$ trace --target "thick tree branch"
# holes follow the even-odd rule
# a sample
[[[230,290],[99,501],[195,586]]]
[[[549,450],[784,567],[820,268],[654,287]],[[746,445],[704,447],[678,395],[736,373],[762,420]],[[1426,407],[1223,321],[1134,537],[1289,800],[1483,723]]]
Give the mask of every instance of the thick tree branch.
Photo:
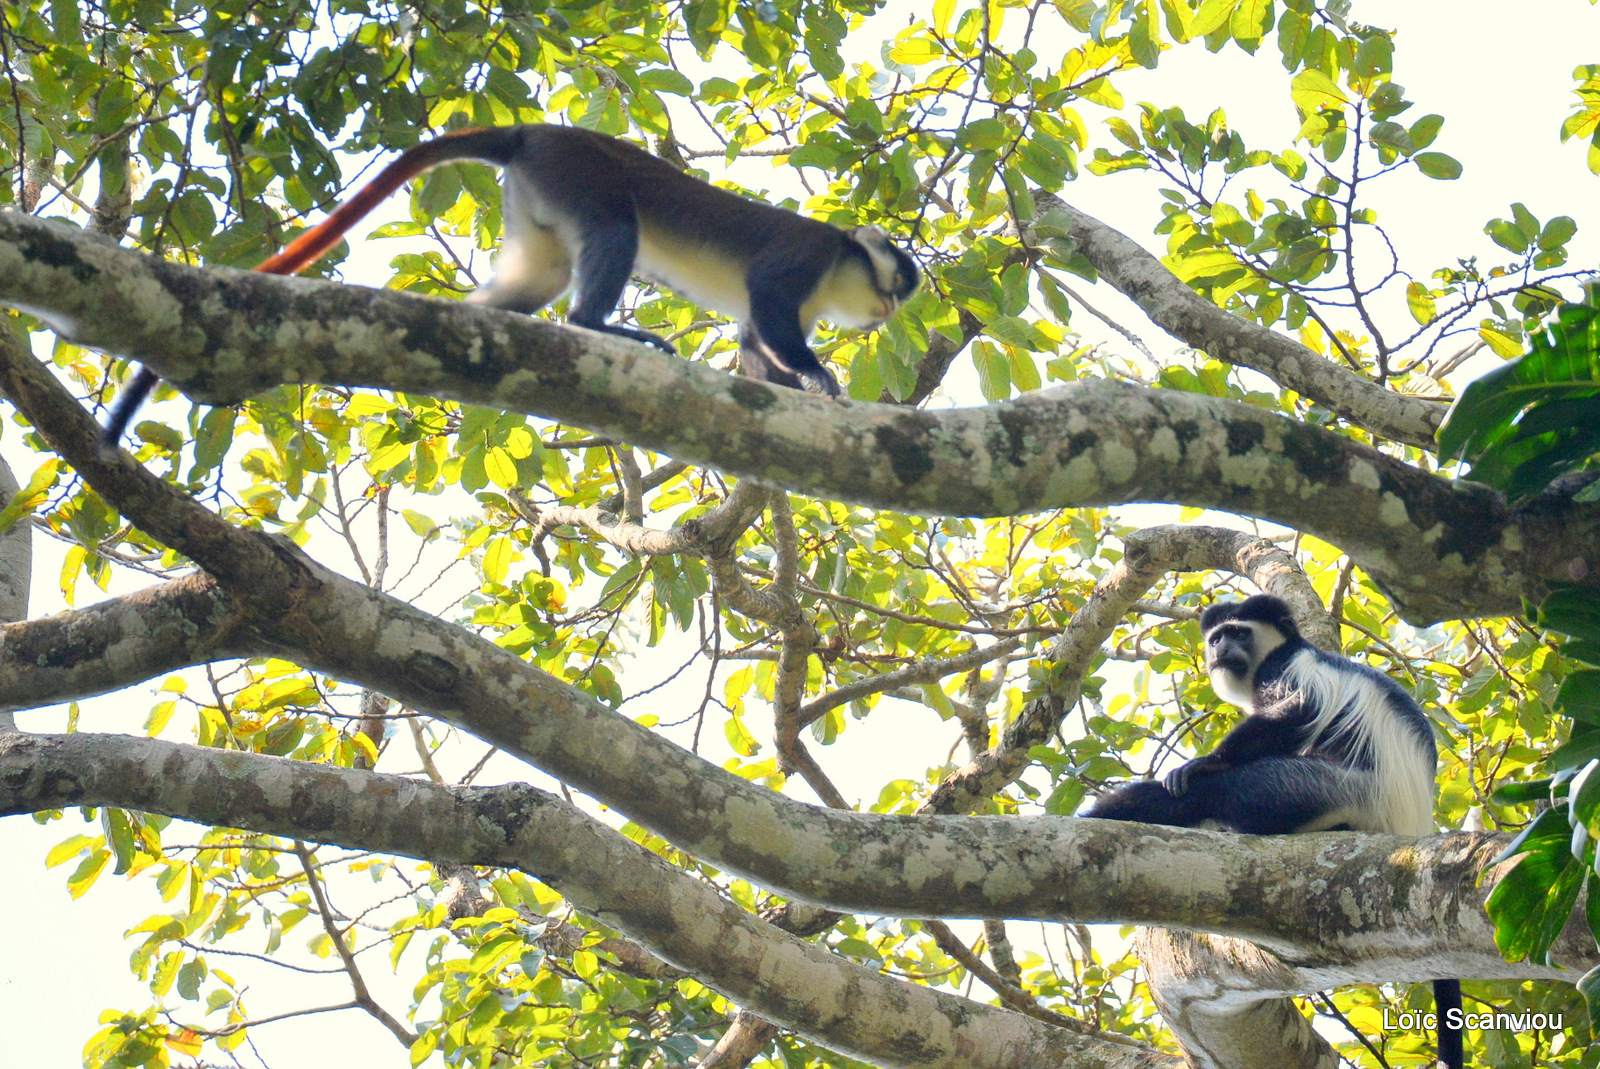
[[[1081,828],[1081,822],[874,817],[806,808],[717,771],[486,642],[323,569],[286,546],[227,526],[122,458],[103,460],[93,455],[94,426],[35,362],[10,352],[0,373],[0,383],[45,435],[111,501],[156,535],[181,538],[244,609],[228,626],[233,647],[255,646],[339,678],[383,690],[412,707],[451,721],[571,782],[692,852],[782,891],[841,908],[933,915],[1020,916],[1161,923],[1255,939],[1322,977],[1347,966],[1363,977],[1409,978],[1447,962],[1449,976],[1554,975],[1549,969],[1505,965],[1495,953],[1471,878],[1497,844],[1464,836],[1455,850],[1392,840],[1369,848],[1361,837],[1331,837],[1339,847],[1295,857],[1313,837],[1286,842],[1285,849],[1243,849],[1236,838],[1134,826]],[[1426,932],[1425,943],[1398,950],[1375,945],[1397,931]],[[1593,947],[1575,939],[1560,949],[1580,961]],[[1383,888],[1382,895],[1349,899],[1350,889]],[[1273,886],[1270,902],[1241,892]],[[1119,858],[1114,880],[1104,879],[1111,855]],[[1332,886],[1346,896],[1319,902]],[[1448,888],[1448,906],[1431,901]]]
[[[0,624],[26,619],[32,574],[31,525],[18,521],[8,531],[0,532]],[[0,457],[0,509],[9,504],[20,488],[8,464]],[[5,702],[0,699],[0,733],[16,730],[15,719]],[[11,693],[4,685],[4,664],[9,651],[0,643],[0,696]],[[3,324],[0,330],[9,333],[9,324]]]
[[[553,796],[524,785],[451,789],[422,781],[243,753],[116,736],[13,736],[0,736],[0,815],[77,805],[112,805],[373,851],[523,869],[549,883],[580,909],[636,939],[653,952],[750,1008],[831,1048],[881,1065],[934,1069],[1028,1069],[1033,1066],[1176,1069],[1174,1058],[1050,1027],[1030,1018],[884,976],[774,928],[653,854]]]
[[[1431,451],[1437,448],[1433,436],[1447,409],[1441,402],[1397,394],[1331,362],[1293,339],[1231,314],[1197,294],[1152,255],[1128,237],[1048,193],[1034,193],[1040,213],[1057,208],[1071,219],[1071,239],[1105,281],[1135,302],[1159,326],[1179,340],[1226,363],[1259,371],[1280,385],[1319,402],[1346,419],[1381,436]]]
[[[1056,507],[1158,501],[1221,509],[1291,525],[1341,547],[1388,590],[1407,620],[1416,622],[1518,611],[1522,597],[1542,597],[1547,579],[1600,584],[1600,508],[1553,497],[1513,513],[1493,491],[1417,470],[1360,443],[1245,405],[1201,395],[1087,381],[980,408],[929,413],[864,403],[840,403],[727,376],[627,341],[494,310],[299,279],[182,267],[101,244],[81,231],[0,213],[0,301],[36,312],[71,339],[144,359],[202,400],[234,401],[281,382],[322,382],[404,389],[557,418],[685,459],[828,498],[917,512],[1006,516]]]
[[[1140,930],[1136,950],[1145,968],[1147,984],[1167,1026],[1189,1055],[1189,1069],[1337,1069],[1342,1063],[1335,1051],[1283,990],[1292,987],[1290,994],[1302,994],[1316,985],[1313,979],[1272,953],[1244,941],[1198,937],[1190,933],[1148,928]]]
[[[246,611],[231,649],[281,656],[333,677],[383,691],[411,708],[458,725],[612,806],[690,853],[784,893],[837,908],[918,915],[1022,917],[1164,924],[1249,938],[1304,953],[1309,932],[1323,945],[1395,931],[1427,930],[1437,940],[1467,932],[1480,960],[1458,962],[1457,976],[1527,974],[1498,960],[1478,900],[1469,890],[1442,914],[1423,889],[1470,885],[1484,859],[1481,851],[1465,860],[1442,849],[1390,858],[1394,841],[1341,837],[1356,860],[1345,884],[1327,858],[1310,858],[1312,837],[1246,844],[1237,837],[1099,822],[870,815],[811,807],[753,785],[673,745],[492,643],[285,550],[281,563],[298,571],[278,588],[250,588],[233,594],[260,600]],[[1411,902],[1386,890],[1370,911],[1338,900],[1306,914],[1313,893],[1285,893],[1298,863],[1309,867],[1301,881],[1309,887],[1412,888]],[[1358,926],[1339,935],[1318,930],[1355,917]],[[1120,855],[1117,880],[1105,879],[1106,858]],[[942,858],[951,870],[934,876],[928,858]],[[1275,888],[1271,895],[1243,893],[1242,888]]]
[[[209,576],[199,573],[77,610],[0,627],[0,710],[32,708],[62,700],[65,695],[81,698],[110,692],[189,666],[246,655],[260,640],[242,636],[233,628],[242,610]]]
[[[184,492],[149,473],[126,452],[99,449],[99,426],[32,354],[8,323],[0,323],[0,391],[36,426],[58,454],[68,461],[95,489],[147,533],[199,563],[221,584],[244,589],[281,587],[290,575],[273,543],[226,523]],[[0,231],[15,213],[0,212]]]
[[[0,622],[25,619],[27,615],[32,571],[32,528],[27,522],[19,521],[0,534]],[[7,506],[20,488],[9,465],[0,457],[0,510]],[[9,332],[9,327],[0,328]]]

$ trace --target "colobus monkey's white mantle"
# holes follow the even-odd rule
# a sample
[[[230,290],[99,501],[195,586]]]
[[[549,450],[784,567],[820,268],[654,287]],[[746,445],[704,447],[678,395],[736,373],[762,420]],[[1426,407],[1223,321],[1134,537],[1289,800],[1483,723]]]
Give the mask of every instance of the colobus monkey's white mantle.
[[[1417,703],[1387,675],[1359,662],[1318,650],[1302,638],[1285,601],[1270,595],[1256,595],[1244,601],[1212,604],[1200,617],[1207,667],[1216,694],[1250,713],[1209,753],[1178,766],[1161,781],[1136,781],[1101,795],[1083,816],[1189,827],[1207,825],[1246,834],[1285,834],[1337,829],[1421,836],[1434,833],[1433,808],[1437,754],[1431,726]],[[1461,1006],[1459,981],[1441,980],[1434,983],[1439,1021],[1439,1059],[1453,1069],[1463,1066],[1462,1034],[1445,1024],[1447,1010]]]
[[[606,323],[632,274],[641,276],[741,322],[744,371],[750,377],[838,396],[838,383],[807,342],[819,318],[852,330],[879,327],[920,285],[920,272],[913,258],[874,226],[843,229],[714,187],[624,141],[580,128],[536,124],[455,131],[408,149],[362,190],[256,270],[291,275],[327,252],[353,224],[411,177],[445,163],[475,159],[504,167],[503,217],[506,231],[493,280],[468,298],[498,308],[532,314],[575,287],[568,322],[674,350],[665,340],[647,331]],[[115,446],[158,377],[141,368],[114,405],[105,430],[108,443]]]

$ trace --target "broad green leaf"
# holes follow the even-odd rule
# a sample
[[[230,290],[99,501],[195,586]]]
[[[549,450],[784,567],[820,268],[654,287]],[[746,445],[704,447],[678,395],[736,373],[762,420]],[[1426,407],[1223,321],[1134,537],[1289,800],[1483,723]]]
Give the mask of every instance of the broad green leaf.
[[[1292,81],[1291,96],[1298,107],[1304,112],[1315,112],[1335,104],[1346,104],[1350,100],[1334,81],[1321,71],[1313,68],[1308,68],[1297,74]]]
[[[62,465],[60,459],[52,456],[42,462],[34,471],[27,485],[21,488],[0,511],[0,535],[10,530],[17,520],[30,514],[46,501],[49,490],[57,484]]]
[[[1426,285],[1418,281],[1413,281],[1407,284],[1406,295],[1408,309],[1417,323],[1425,325],[1431,322],[1437,314],[1437,305]]]
[[[521,556],[509,538],[500,537],[492,539],[486,544],[483,557],[482,568],[485,579],[497,585],[505,582],[511,563]]]
[[[1589,643],[1600,643],[1600,602],[1591,591],[1581,588],[1564,587],[1552,591],[1537,608],[1536,622],[1539,626],[1564,633]],[[1563,654],[1571,647],[1563,647]]]
[[[1437,180],[1453,180],[1459,178],[1463,172],[1461,164],[1446,154],[1435,152],[1419,152],[1413,158],[1424,175]]]
[[[1228,25],[1239,0],[1203,0],[1190,25],[1190,33],[1194,36],[1207,36]]]
[[[1494,805],[1508,806],[1549,800],[1552,781],[1548,776],[1537,780],[1522,782],[1501,783],[1491,792],[1490,800]]]
[[[1573,860],[1569,850],[1571,837],[1564,806],[1544,811],[1513,843],[1501,857],[1521,856],[1520,860],[1497,884],[1485,904],[1495,928],[1495,942],[1508,961],[1530,960],[1544,965],[1550,946],[1566,924],[1588,872],[1586,867]]]
[[[68,838],[50,849],[46,856],[45,862],[46,868],[52,868],[81,853],[85,848],[94,844],[96,840],[88,836],[80,834]]]
[[[1416,121],[1409,127],[1409,134],[1414,147],[1419,150],[1427,148],[1436,138],[1444,122],[1444,118],[1436,114],[1429,114]]]
[[[1548,330],[1531,338],[1529,354],[1486,374],[1466,387],[1450,410],[1438,436],[1442,455],[1472,462],[1471,477],[1520,498],[1537,491],[1558,475],[1576,468],[1600,450],[1600,360],[1600,312],[1591,293],[1584,303],[1563,305],[1547,322]]]
[[[1576,221],[1567,216],[1558,216],[1549,221],[1538,236],[1537,243],[1541,250],[1549,250],[1566,244],[1574,235],[1578,229]]]

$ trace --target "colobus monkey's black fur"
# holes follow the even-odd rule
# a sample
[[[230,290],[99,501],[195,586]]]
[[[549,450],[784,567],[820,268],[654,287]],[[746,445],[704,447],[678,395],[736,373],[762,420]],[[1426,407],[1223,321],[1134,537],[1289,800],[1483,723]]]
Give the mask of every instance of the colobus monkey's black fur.
[[[740,321],[745,375],[837,397],[839,384],[807,342],[819,318],[858,330],[879,326],[919,287],[921,274],[913,258],[874,226],[846,230],[715,187],[622,140],[579,128],[536,124],[456,131],[412,147],[351,199],[256,270],[291,275],[329,250],[347,229],[412,176],[445,163],[475,159],[503,167],[505,235],[493,280],[468,299],[500,308],[532,314],[574,288],[568,322],[674,350],[653,332],[606,323],[632,274],[665,284],[694,302]],[[106,431],[107,443],[115,446],[158,377],[141,368],[112,408]]]
[[[1257,595],[1244,601],[1215,603],[1201,615],[1207,667],[1216,694],[1250,713],[1210,753],[1177,767],[1162,780],[1133,782],[1099,796],[1084,816],[1190,827],[1204,824],[1247,834],[1282,834],[1339,829],[1421,836],[1432,834],[1437,752],[1429,722],[1417,703],[1387,675],[1358,662],[1319,650],[1302,639],[1287,604],[1271,595]],[[1447,1010],[1461,1007],[1459,981],[1435,980],[1441,1062],[1455,1069],[1463,1065],[1461,1031],[1445,1026]]]

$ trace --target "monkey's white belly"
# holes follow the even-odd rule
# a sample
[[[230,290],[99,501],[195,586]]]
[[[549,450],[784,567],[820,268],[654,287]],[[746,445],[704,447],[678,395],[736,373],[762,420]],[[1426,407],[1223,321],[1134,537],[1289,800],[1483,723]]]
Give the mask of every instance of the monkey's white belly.
[[[858,263],[848,261],[836,265],[826,273],[815,291],[801,308],[802,323],[810,324],[821,318],[847,330],[874,329],[886,321],[896,308],[895,302],[876,292],[870,274]]]
[[[670,235],[647,227],[641,228],[639,248],[634,272],[641,277],[667,286],[676,294],[704,308],[714,310],[741,322],[749,318],[750,310],[744,265],[729,258],[726,252],[703,246],[684,245],[680,235]]]

